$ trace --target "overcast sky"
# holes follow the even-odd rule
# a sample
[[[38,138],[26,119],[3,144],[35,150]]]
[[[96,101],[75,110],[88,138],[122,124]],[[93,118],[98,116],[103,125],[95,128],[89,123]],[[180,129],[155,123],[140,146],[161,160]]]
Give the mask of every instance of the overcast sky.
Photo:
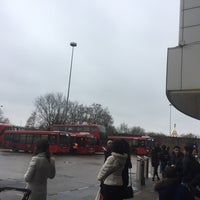
[[[0,103],[3,107],[4,116],[9,118],[14,125],[25,125],[27,119],[34,109],[34,101],[38,96],[53,92],[67,93],[71,54],[70,42],[75,42],[79,45],[74,49],[74,56],[70,95],[70,101],[77,101],[81,104],[89,106],[93,103],[98,103],[109,110],[113,117],[115,126],[125,123],[130,127],[139,126],[148,131],[161,132],[169,135],[170,119],[170,104],[166,96],[166,76],[167,48],[177,46],[178,42],[180,0],[169,0],[165,1],[155,0],[41,0],[0,0],[0,72],[1,81],[0,88]],[[172,131],[175,123],[178,134],[191,132],[200,136],[200,125],[198,120],[190,118],[172,107],[171,120]]]

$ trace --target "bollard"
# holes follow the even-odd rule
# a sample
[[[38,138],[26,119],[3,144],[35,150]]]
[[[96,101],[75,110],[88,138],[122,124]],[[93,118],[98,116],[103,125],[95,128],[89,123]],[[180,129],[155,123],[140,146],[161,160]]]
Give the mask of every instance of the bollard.
[[[145,181],[144,172],[144,159],[141,159],[141,182],[140,180],[141,185],[145,185]]]
[[[140,167],[141,163],[140,163],[142,158],[139,156],[137,156],[137,162],[136,175],[136,180],[139,181],[141,180],[141,165]]]
[[[148,180],[149,176],[148,178],[149,172],[149,157],[145,156],[144,155],[144,160],[145,164],[144,168],[145,174],[145,178],[147,178]]]
[[[136,171],[137,169],[136,174],[136,180],[140,182],[141,185],[145,185],[145,180],[144,171],[144,167],[145,163],[144,165],[144,159],[142,157],[138,156],[137,157],[137,167]]]

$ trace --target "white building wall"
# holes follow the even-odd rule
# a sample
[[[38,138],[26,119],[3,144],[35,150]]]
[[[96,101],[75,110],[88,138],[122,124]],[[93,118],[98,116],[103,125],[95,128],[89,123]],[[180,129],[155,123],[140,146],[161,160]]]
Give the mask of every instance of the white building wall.
[[[196,118],[200,119],[200,0],[180,0],[180,18],[179,37],[178,46],[173,48],[168,48],[167,69],[166,90],[168,98],[173,105],[182,112]]]

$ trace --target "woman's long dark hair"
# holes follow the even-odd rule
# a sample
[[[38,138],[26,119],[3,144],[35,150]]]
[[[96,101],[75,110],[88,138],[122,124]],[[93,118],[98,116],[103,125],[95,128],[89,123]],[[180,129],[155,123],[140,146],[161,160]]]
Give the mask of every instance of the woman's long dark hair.
[[[35,155],[40,154],[38,153],[42,153],[44,152],[46,157],[48,161],[50,161],[50,157],[49,144],[47,140],[43,139],[39,140],[36,142],[36,148],[34,154]]]
[[[114,140],[112,148],[112,152],[119,153],[120,154],[124,154],[125,153],[124,148],[124,144],[122,140]]]

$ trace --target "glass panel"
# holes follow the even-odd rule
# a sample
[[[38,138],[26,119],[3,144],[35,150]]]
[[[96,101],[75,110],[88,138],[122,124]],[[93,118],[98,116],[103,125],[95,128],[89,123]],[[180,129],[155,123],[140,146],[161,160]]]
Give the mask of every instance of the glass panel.
[[[132,140],[132,146],[137,147],[139,146],[138,141],[139,140]]]
[[[40,138],[40,135],[33,135],[33,143],[36,143],[39,139],[40,141],[41,136]]]
[[[105,126],[100,125],[99,128],[100,128],[100,132],[105,133],[106,133],[106,129]]]
[[[84,130],[85,132],[84,127],[80,126],[76,127],[74,127],[74,131],[75,130],[78,132],[84,132]]]
[[[49,141],[49,144],[57,144],[57,136],[55,135],[49,135],[49,139],[48,137]]]
[[[90,132],[96,132],[97,131],[97,127],[93,126],[90,126],[89,129]]]
[[[78,144],[78,146],[80,146],[84,147],[85,146],[85,142],[84,138],[80,137],[81,138],[77,138],[77,140],[76,140]]]
[[[76,132],[77,130],[77,128],[72,126],[68,126],[67,128],[66,126],[66,130],[70,132]]]
[[[11,134],[6,134],[5,137],[6,142],[7,141],[11,141],[13,137],[13,135]]]
[[[41,135],[41,139],[49,140],[48,139],[48,135]]]
[[[15,142],[19,142],[19,138],[20,138],[18,134],[14,134],[13,142],[14,141]]]
[[[90,127],[86,126],[84,127],[80,127],[83,129],[81,130],[79,131],[82,132],[80,131],[84,132],[90,132]]]
[[[61,126],[53,126],[52,130],[55,131],[66,131],[68,128],[69,127]]]
[[[21,134],[20,137],[20,143],[26,143],[26,135],[25,134]]]
[[[139,147],[145,147],[146,146],[145,141],[146,140],[139,140]]]
[[[64,134],[60,135],[60,145],[69,146],[70,144],[70,137],[67,135],[62,135]]]
[[[26,140],[27,144],[32,144],[33,140],[33,135],[29,134],[28,133]]]
[[[90,144],[88,145],[93,146],[96,144],[96,138],[92,136],[91,137],[90,135],[86,137],[86,144]]]

